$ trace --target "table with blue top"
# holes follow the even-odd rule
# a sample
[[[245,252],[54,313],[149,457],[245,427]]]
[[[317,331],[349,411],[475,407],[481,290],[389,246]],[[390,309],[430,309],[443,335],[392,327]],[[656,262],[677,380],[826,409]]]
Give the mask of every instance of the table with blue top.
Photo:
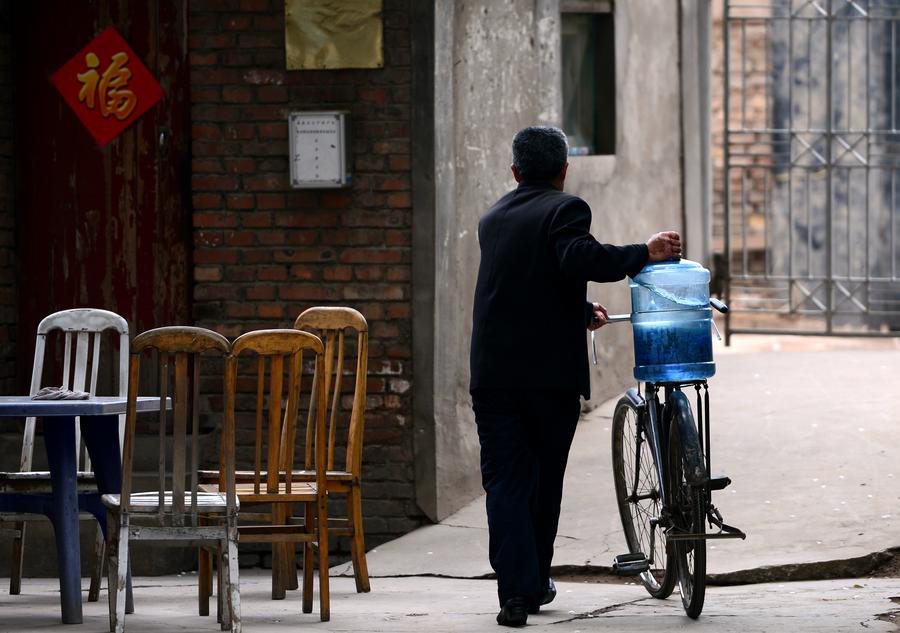
[[[90,512],[96,516],[105,535],[105,512],[99,499],[102,494],[118,494],[121,490],[121,462],[119,444],[118,416],[126,411],[127,399],[121,396],[95,397],[84,400],[33,400],[28,396],[0,396],[0,417],[38,417],[44,419],[43,430],[51,481],[51,494],[9,492],[0,494],[0,512],[26,512],[46,515],[53,524],[57,549],[61,596],[62,623],[81,624],[82,614],[79,515],[80,510]],[[75,417],[80,418],[82,436],[90,456],[97,486],[97,495],[79,496],[76,483]],[[159,397],[139,397],[136,404],[137,412],[160,411]],[[166,408],[171,409],[171,401],[167,398]]]

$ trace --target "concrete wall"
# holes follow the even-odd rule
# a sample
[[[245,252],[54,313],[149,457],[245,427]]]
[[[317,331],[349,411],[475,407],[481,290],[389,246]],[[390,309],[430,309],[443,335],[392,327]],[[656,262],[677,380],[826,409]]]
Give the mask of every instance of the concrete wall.
[[[711,13],[714,0],[680,0],[681,16],[681,90],[683,209],[683,239],[687,258],[701,263],[709,269],[712,263],[712,222],[713,184],[711,138],[711,65],[710,45],[713,38]]]
[[[618,2],[615,6],[617,123],[616,154],[611,156],[571,157],[566,186],[568,191],[584,198],[591,206],[593,213],[592,231],[598,240],[609,243],[631,243],[645,241],[651,234],[663,230],[682,230],[681,120],[679,74],[679,19],[677,3],[664,0],[643,0],[639,2]],[[634,383],[632,339],[629,324],[613,324],[597,332],[599,365],[592,368],[592,398],[589,404],[594,407]],[[615,284],[589,284],[589,299],[603,304],[612,313],[631,312],[630,296],[626,281]]]
[[[481,492],[477,439],[468,391],[468,362],[474,286],[479,259],[477,220],[496,199],[515,185],[509,171],[511,138],[519,128],[535,123],[560,124],[559,0],[509,0],[505,2],[437,0],[434,15],[434,162],[418,169],[433,169],[433,186],[424,178],[413,177],[414,199],[418,181],[433,198],[433,225],[414,233],[414,250],[420,258],[431,247],[433,271],[414,278],[414,292],[419,298],[433,292],[433,310],[418,309],[414,316],[416,374],[427,371],[433,380],[431,395],[418,392],[416,414],[417,501],[432,520],[444,518]],[[593,231],[602,242],[642,242],[654,231],[681,228],[682,207],[680,150],[679,19],[677,4],[664,0],[616,3],[617,156],[572,157],[566,189],[587,199],[594,211]],[[594,406],[633,383],[631,339],[629,327],[618,324],[602,331],[598,341],[603,360],[594,371]],[[589,296],[618,311],[630,311],[626,283],[590,287]]]
[[[416,342],[416,373],[428,371],[433,379],[433,393],[420,395],[416,418],[417,494],[419,505],[436,521],[450,514],[479,493],[478,444],[468,390],[468,363],[474,287],[480,253],[476,236],[478,219],[488,206],[515,184],[509,171],[510,141],[517,130],[536,121],[555,121],[556,89],[540,82],[557,60],[558,15],[551,3],[521,1],[500,3],[486,1],[469,3],[440,0],[435,3],[434,68],[433,234],[415,236],[414,250],[420,256],[431,248],[433,273],[430,279],[413,279],[416,295],[433,290],[433,310],[427,314],[417,311],[414,318],[426,321]],[[419,345],[429,333],[433,336],[425,345]]]

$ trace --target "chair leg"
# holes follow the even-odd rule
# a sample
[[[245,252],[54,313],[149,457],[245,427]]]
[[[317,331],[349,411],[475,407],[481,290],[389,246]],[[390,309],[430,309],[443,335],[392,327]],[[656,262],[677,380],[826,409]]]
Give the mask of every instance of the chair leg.
[[[126,597],[125,606],[125,613],[130,614],[134,613],[133,590],[132,574],[130,560],[130,556],[127,570],[126,589],[125,595]]]
[[[296,543],[285,542],[283,546],[284,578],[287,590],[296,590],[299,588],[297,567],[297,558]],[[291,503],[285,505],[285,509],[282,515],[282,524],[290,524],[290,519],[294,513],[294,505]]]
[[[107,563],[108,591],[109,627],[111,633],[116,630],[117,603],[118,589],[117,581],[118,559],[118,549],[119,527],[117,516],[109,512],[107,520],[107,551],[108,559]]]
[[[349,507],[348,513],[353,531],[351,543],[351,555],[357,592],[370,592],[370,585],[366,558],[362,512],[361,493],[360,487],[357,485],[352,487],[351,491],[347,498]]]
[[[223,539],[219,544],[218,551],[218,562],[220,580],[219,589],[219,602],[222,607],[220,612],[221,616],[219,621],[221,625],[221,630],[226,631],[231,629],[232,623],[232,615],[229,602],[230,578],[230,572],[228,558],[228,553],[227,539]]]
[[[237,529],[233,527],[229,529],[227,541],[223,544],[223,549],[226,549],[226,559],[223,566],[226,566],[228,599],[228,609],[231,619],[231,629],[232,633],[241,633],[242,626],[241,617],[240,591],[239,576],[239,563],[237,543]]]
[[[10,595],[19,595],[21,590],[21,583],[23,568],[25,532],[26,522],[17,522],[13,525],[16,533],[12,546],[12,551],[10,561],[10,587],[9,591]]]
[[[212,557],[209,550],[205,547],[200,547],[198,558],[198,610],[200,616],[209,616],[209,598],[212,593]]]
[[[285,599],[287,582],[285,576],[285,569],[284,565],[285,551],[281,543],[271,543],[272,570],[272,600],[279,600]],[[284,525],[284,509],[282,504],[272,503],[271,522],[273,526],[278,525]]]
[[[129,561],[129,548],[128,525],[127,520],[120,530],[118,545],[119,554],[117,564],[117,582],[116,613],[117,624],[115,633],[123,633],[124,629],[127,600],[128,573],[130,568]]]
[[[283,549],[282,558],[284,565],[284,577],[287,590],[297,590],[299,586],[296,559],[297,554],[296,549],[296,543],[283,543]]]
[[[96,527],[94,570],[93,568],[88,596],[88,602],[98,602],[101,588],[101,581],[106,552],[106,543],[103,532],[98,523]]]
[[[312,613],[313,589],[313,548],[310,542],[302,542],[303,562],[303,579],[302,602],[302,609],[303,613]],[[308,503],[304,505],[304,523],[307,532],[312,532],[313,528],[313,519],[312,504]]]
[[[320,608],[320,621],[330,621],[329,569],[328,558],[329,550],[328,529],[327,498],[320,497],[316,512],[317,530],[319,582]]]
[[[126,607],[126,595],[129,564],[128,519],[119,515],[116,521],[107,524],[114,526],[109,545],[108,586],[110,617],[110,632],[115,633],[123,633]]]
[[[217,608],[217,622],[222,623],[224,619],[224,611],[227,607],[225,602],[224,585],[224,579],[223,577],[224,571],[221,558],[221,547],[217,544],[215,552],[216,554],[216,586]]]

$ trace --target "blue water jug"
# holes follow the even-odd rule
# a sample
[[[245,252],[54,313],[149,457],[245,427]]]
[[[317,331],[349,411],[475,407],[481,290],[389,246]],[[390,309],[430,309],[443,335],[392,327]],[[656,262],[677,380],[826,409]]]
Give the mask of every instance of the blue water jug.
[[[712,322],[709,292],[710,272],[698,263],[686,259],[649,264],[630,282],[635,362],[634,377],[640,382],[683,382],[703,379],[714,375],[715,369],[712,354],[711,326]]]

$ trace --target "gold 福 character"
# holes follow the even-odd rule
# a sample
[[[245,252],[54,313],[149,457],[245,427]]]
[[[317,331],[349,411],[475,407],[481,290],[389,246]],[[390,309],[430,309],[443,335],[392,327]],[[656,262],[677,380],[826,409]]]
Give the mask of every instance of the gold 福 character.
[[[127,68],[128,56],[126,52],[119,52],[112,55],[110,63],[101,76],[97,70],[100,62],[96,54],[89,52],[85,57],[85,62],[88,68],[85,72],[76,75],[82,86],[78,96],[79,101],[84,102],[89,109],[95,109],[95,94],[99,107],[100,113],[105,119],[112,115],[121,120],[126,119],[133,111],[137,103],[137,95],[127,87],[132,74],[131,70]]]

